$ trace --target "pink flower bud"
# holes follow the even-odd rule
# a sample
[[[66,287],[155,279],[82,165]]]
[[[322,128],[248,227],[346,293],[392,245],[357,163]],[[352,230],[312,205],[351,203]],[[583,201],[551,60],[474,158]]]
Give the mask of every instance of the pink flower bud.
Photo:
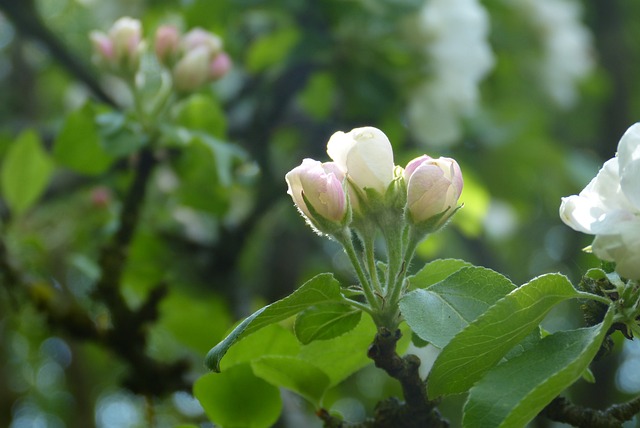
[[[454,212],[463,187],[463,177],[459,166],[454,159],[442,157],[437,159],[424,155],[409,162],[404,172],[404,177],[407,184],[407,212],[410,220],[414,223],[421,223],[433,218],[438,215],[445,213],[442,219],[437,222],[436,228],[443,224]]]
[[[160,63],[167,65],[173,63],[178,53],[180,42],[180,31],[174,26],[168,25],[164,25],[157,28],[155,36],[155,53]]]
[[[224,51],[216,56],[210,64],[209,75],[210,79],[216,80],[222,77],[230,71],[232,64],[230,57]]]
[[[304,159],[301,165],[295,168],[285,175],[285,179],[288,185],[288,191],[299,210],[309,221],[315,227],[322,228],[318,225],[326,221],[338,224],[344,220],[348,210],[347,200],[342,183],[344,175],[334,162],[322,163],[312,159]],[[305,197],[315,212],[321,219],[316,218],[305,202]]]
[[[182,42],[182,47],[186,52],[199,47],[206,47],[211,56],[216,55],[222,51],[222,40],[216,35],[200,28],[195,28],[184,35]]]
[[[112,201],[112,194],[109,188],[103,186],[99,186],[92,189],[90,194],[92,203],[95,207],[100,208],[104,208],[108,206]]]
[[[173,70],[174,83],[177,89],[184,92],[193,91],[208,81],[209,75],[210,57],[209,53],[205,47],[199,47],[193,49],[178,61]]]
[[[112,63],[115,57],[115,53],[113,43],[109,37],[105,34],[101,32],[97,31],[92,31],[90,34],[90,39],[93,45],[94,50],[96,54],[96,59],[100,62],[108,63]]]
[[[141,39],[142,35],[142,31],[140,21],[128,17],[124,17],[117,20],[107,34],[97,31],[90,32],[90,38],[93,44],[96,62],[104,66],[110,71],[119,74],[127,74],[131,75],[137,71],[138,66],[143,44]]]
[[[122,65],[137,66],[139,60],[142,34],[142,29],[140,21],[128,17],[124,17],[117,20],[110,29],[108,35],[112,42],[114,47],[116,58],[124,64]]]

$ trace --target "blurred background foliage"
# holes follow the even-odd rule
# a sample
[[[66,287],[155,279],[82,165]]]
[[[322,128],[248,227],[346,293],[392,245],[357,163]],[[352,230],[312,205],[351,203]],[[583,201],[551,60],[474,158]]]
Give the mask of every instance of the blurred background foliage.
[[[455,0],[217,0],[98,1],[94,0],[0,1],[0,185],[2,189],[0,263],[0,427],[102,427],[208,425],[203,410],[190,394],[189,385],[203,373],[202,356],[239,319],[263,304],[279,299],[319,272],[334,271],[344,283],[354,280],[337,245],[310,233],[286,194],[284,174],[308,157],[326,161],[325,144],[334,131],[374,125],[390,136],[399,166],[421,153],[457,158],[465,176],[464,205],[449,227],[422,243],[414,268],[436,257],[456,257],[503,272],[518,285],[541,273],[560,271],[576,282],[585,269],[597,265],[596,259],[580,251],[590,240],[561,224],[557,213],[561,197],[576,193],[594,176],[603,161],[613,156],[620,135],[640,117],[640,88],[633,79],[640,74],[637,21],[640,3],[617,0]],[[146,333],[145,353],[158,362],[186,361],[186,384],[157,394],[135,394],[121,382],[131,370],[126,359],[52,321],[51,309],[79,305],[96,325],[109,322],[106,308],[91,297],[100,272],[98,254],[118,225],[118,213],[131,178],[130,166],[141,143],[139,130],[128,128],[125,115],[110,103],[127,104],[117,81],[92,69],[89,31],[106,29],[121,15],[139,18],[149,38],[158,25],[170,22],[186,29],[200,26],[221,36],[234,63],[232,72],[181,105],[177,125],[164,136],[176,143],[165,150],[148,186],[140,221],[128,252],[121,290],[128,305],[138,307],[157,284],[169,289]],[[639,391],[638,347],[632,343],[615,348],[619,365],[596,365],[597,388],[581,383],[572,394],[599,407]],[[369,366],[329,393],[326,401],[353,420],[364,416],[380,398],[398,392],[397,386]],[[283,392],[284,411],[278,426],[319,426],[302,399]],[[576,306],[556,311],[547,323],[581,324]],[[200,134],[201,139],[179,149],[182,128]],[[456,426],[456,399],[443,403],[443,409]],[[31,194],[17,191],[27,181]]]

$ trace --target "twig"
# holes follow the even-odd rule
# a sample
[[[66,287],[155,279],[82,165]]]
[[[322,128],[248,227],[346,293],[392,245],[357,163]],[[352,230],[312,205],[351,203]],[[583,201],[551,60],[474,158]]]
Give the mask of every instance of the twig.
[[[0,7],[13,22],[19,31],[25,35],[34,39],[43,44],[52,55],[68,72],[87,86],[99,100],[112,106],[117,106],[112,98],[103,90],[91,71],[67,49],[59,38],[50,30],[46,26],[38,14],[32,0],[23,0],[19,1],[9,0],[0,0]]]
[[[396,351],[396,345],[401,336],[400,330],[392,332],[385,328],[379,328],[374,340],[368,351],[368,355],[374,362],[377,367],[383,369],[390,376],[398,380],[402,387],[405,403],[393,398],[382,401],[375,408],[374,417],[357,424],[347,423],[329,414],[326,410],[322,409],[318,412],[318,416],[323,420],[326,428],[446,428],[450,425],[447,420],[443,419],[436,407],[437,402],[428,400],[425,383],[420,377],[419,373],[420,359],[414,355],[399,356]]]
[[[640,411],[640,397],[637,397],[627,402],[613,405],[605,410],[599,410],[575,404],[571,402],[565,397],[557,397],[548,405],[543,410],[541,414],[554,421],[566,423],[578,427],[603,428],[616,428],[621,426],[623,422],[630,420]]]

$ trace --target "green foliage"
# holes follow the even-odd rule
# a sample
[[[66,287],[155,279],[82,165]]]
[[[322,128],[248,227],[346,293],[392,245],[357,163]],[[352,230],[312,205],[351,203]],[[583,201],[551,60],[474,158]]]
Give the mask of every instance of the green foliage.
[[[417,288],[427,288],[434,284],[443,280],[457,271],[465,267],[471,266],[471,263],[458,259],[437,259],[426,264],[414,275],[408,277],[409,286],[408,290],[413,290]]]
[[[577,330],[559,332],[545,337],[536,345],[527,350],[517,357],[499,365],[488,372],[470,391],[469,397],[464,409],[464,426],[469,428],[490,426],[503,427],[525,426],[529,422],[554,398],[583,375],[600,347],[604,338],[612,324],[614,312],[610,310],[601,324]]]
[[[226,132],[227,122],[221,107],[219,103],[215,102],[210,96],[198,95],[193,95],[178,106],[175,123],[176,125],[184,128],[184,131],[201,131],[215,138],[222,139],[226,138]]]
[[[404,297],[400,303],[400,308],[407,323],[420,338],[431,343],[437,347],[442,348],[459,332],[496,302],[514,289],[515,287],[507,278],[489,269],[477,267],[463,267],[446,278],[424,289],[415,290]],[[431,274],[431,279],[444,272],[445,266],[452,269],[457,266],[459,261],[451,261],[447,263],[438,263],[434,267],[438,270]],[[417,283],[421,284],[419,275]],[[428,276],[423,273],[422,277]]]
[[[267,381],[275,386],[280,386],[286,388],[299,394],[318,407],[323,395],[330,383],[330,379],[323,371],[306,361],[295,357],[283,356],[266,356],[253,361],[251,365],[254,372],[257,376]]]
[[[566,277],[558,274],[547,274],[534,279],[509,294],[492,306],[483,314],[456,335],[443,349],[430,372],[428,390],[432,397],[465,392],[506,355],[508,351],[521,341],[534,329],[553,306],[567,299],[578,297],[579,293],[573,287]]]
[[[343,301],[339,283],[335,280],[331,274],[320,274],[308,281],[293,293],[283,299],[266,306],[255,312],[241,323],[221,342],[208,352],[205,363],[208,368],[215,371],[220,371],[220,361],[231,346],[244,337],[261,329],[266,326],[286,319],[312,306],[327,303],[338,303]]]
[[[68,115],[55,141],[53,151],[54,158],[62,165],[82,174],[97,175],[105,172],[112,163],[113,159],[102,146],[95,121],[94,110],[90,103]]]
[[[252,43],[247,52],[246,64],[248,69],[253,72],[258,72],[263,71],[268,68],[282,64],[287,56],[298,41],[299,37],[299,32],[294,27],[284,27],[269,34],[262,36]]]
[[[597,263],[593,255],[580,252],[590,241],[561,225],[557,213],[559,198],[580,190],[613,152],[621,131],[640,117],[638,89],[624,77],[640,74],[635,45],[623,42],[637,39],[639,6],[632,2],[604,7],[582,1],[593,43],[594,74],[566,85],[560,76],[551,82],[578,93],[575,104],[557,106],[544,86],[545,37],[554,31],[540,31],[517,9],[521,2],[480,2],[489,18],[494,67],[477,87],[478,105],[460,117],[460,138],[449,145],[425,145],[406,116],[417,89],[442,67],[426,55],[437,35],[418,27],[425,0],[374,0],[305,2],[298,0],[202,0],[162,2],[36,2],[17,21],[11,11],[28,2],[0,2],[0,219],[0,326],[0,380],[0,426],[10,426],[26,415],[50,425],[84,426],[98,423],[100,401],[119,388],[130,364],[101,341],[86,350],[82,329],[67,328],[77,309],[91,322],[71,325],[109,332],[113,313],[93,292],[101,276],[100,255],[118,231],[121,211],[143,148],[151,150],[160,166],[150,177],[132,244],[123,250],[121,294],[131,312],[145,306],[146,293],[162,283],[169,293],[147,312],[139,330],[150,333],[146,351],[161,362],[184,357],[190,364],[184,382],[199,378],[194,391],[208,415],[181,413],[168,390],[153,399],[153,409],[143,409],[142,400],[131,400],[132,409],[155,411],[158,425],[202,426],[207,417],[221,426],[271,426],[281,412],[279,386],[296,392],[318,407],[353,396],[370,411],[380,399],[400,392],[366,383],[365,392],[354,373],[372,362],[366,355],[376,330],[370,316],[346,304],[338,281],[324,273],[297,289],[300,279],[332,269],[345,285],[354,278],[334,248],[309,235],[287,199],[282,175],[306,157],[318,157],[332,132],[370,124],[383,130],[391,139],[399,166],[422,154],[456,157],[465,175],[464,207],[447,227],[421,244],[410,267],[439,257],[410,277],[401,303],[403,338],[397,348],[402,356],[412,334],[444,349],[429,378],[429,398],[470,391],[465,410],[465,426],[523,426],[543,405],[585,373],[611,319],[593,327],[541,337],[539,323],[556,303],[578,296],[560,275],[542,276],[514,291],[512,287],[544,272],[562,272],[575,279]],[[158,64],[149,60],[155,27],[170,22],[186,31],[197,26],[218,32],[234,64],[232,74],[167,108],[154,104],[161,90]],[[83,67],[90,62],[90,31],[106,29],[119,15],[140,17],[148,43],[141,103],[132,103],[114,77]],[[62,341],[74,363],[67,367],[46,352],[46,339]],[[616,297],[610,279],[597,275],[586,291]],[[608,305],[590,300],[586,325],[600,323]],[[244,314],[257,303],[273,303],[229,331],[234,314]],[[229,334],[209,355],[209,363],[222,374],[204,374],[200,355]],[[455,422],[457,397],[443,397],[441,411]],[[74,412],[59,400],[70,395],[88,412]],[[555,314],[555,322],[577,325],[573,311]],[[95,87],[104,88],[118,106],[108,106]],[[57,378],[48,389],[41,379]],[[462,99],[438,101],[449,107]]]
[[[248,428],[264,428],[272,426],[278,418],[282,404],[278,389],[260,378],[255,376],[249,364],[239,364],[222,373],[210,373],[199,378],[194,385],[194,394],[200,402],[211,420],[225,427]],[[244,404],[238,407],[239,402]]]
[[[17,215],[22,214],[31,207],[46,189],[54,169],[52,160],[42,147],[38,135],[33,131],[25,131],[15,140],[7,152],[2,163],[1,178],[2,195],[12,211]]]
[[[311,307],[303,311],[297,316],[294,327],[295,335],[302,344],[307,344],[315,340],[322,340],[331,339],[351,330],[359,323],[362,313],[361,311],[347,305],[341,304],[325,304]]]

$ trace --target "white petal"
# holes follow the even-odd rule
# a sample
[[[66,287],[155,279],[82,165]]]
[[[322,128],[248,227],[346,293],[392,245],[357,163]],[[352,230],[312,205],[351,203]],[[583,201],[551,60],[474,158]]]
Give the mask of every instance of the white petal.
[[[356,143],[352,136],[341,131],[338,131],[331,136],[327,144],[327,153],[329,156],[343,172],[347,173],[347,155]]]
[[[617,155],[619,159],[621,171],[631,162],[640,159],[640,123],[636,123],[629,128],[622,137],[618,145],[618,151]]]
[[[620,182],[621,190],[629,202],[636,210],[640,210],[640,159],[635,159],[635,160],[628,162],[624,168],[620,168],[621,179]]]

